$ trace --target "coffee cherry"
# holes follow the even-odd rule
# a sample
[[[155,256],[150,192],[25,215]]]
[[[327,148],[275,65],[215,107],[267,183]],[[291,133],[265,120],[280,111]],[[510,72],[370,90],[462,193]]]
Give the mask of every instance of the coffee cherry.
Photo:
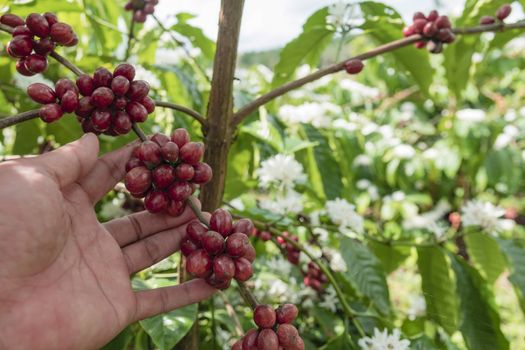
[[[93,92],[91,96],[91,103],[96,107],[101,108],[105,108],[110,106],[114,99],[115,95],[114,95],[112,90],[106,87],[97,87]]]
[[[175,143],[179,148],[179,149],[189,142],[190,140],[190,136],[187,131],[186,129],[180,128],[174,131],[171,136],[171,141]]]
[[[21,58],[16,64],[16,69],[19,74],[26,76],[32,76],[35,74],[27,70],[27,69],[25,65],[25,58]]]
[[[162,146],[161,150],[162,156],[165,161],[172,162],[176,162],[178,159],[179,152],[179,148],[176,143],[172,142],[167,142],[166,144]]]
[[[259,334],[257,340],[257,349],[260,350],[279,350],[279,342],[277,334],[271,329],[264,329],[259,332]]]
[[[137,167],[144,166],[144,164],[137,158],[130,158],[126,164],[125,167],[126,172],[128,172],[132,169]]]
[[[426,20],[426,16],[421,12],[416,12],[413,16],[413,21],[415,21],[419,19],[423,19]]]
[[[122,76],[118,76],[114,78],[113,79],[111,83],[111,88],[115,95],[119,96],[123,96],[128,92],[130,85],[130,83],[128,79]]]
[[[37,54],[32,54],[28,56],[27,55],[25,62],[26,68],[31,72],[36,74],[44,72],[47,68],[47,58],[44,56]]]
[[[128,102],[127,98],[123,97],[116,97],[113,103],[113,107],[118,110],[125,110],[125,109],[127,106]],[[129,115],[128,116],[129,118]]]
[[[210,228],[215,231],[220,233],[224,237],[229,235],[232,228],[232,218],[231,214],[227,211],[223,209],[216,209],[213,213],[210,219]]]
[[[436,25],[438,29],[444,29],[442,28],[451,29],[452,26],[450,21],[448,17],[446,16],[439,16],[435,22]]]
[[[22,36],[15,36],[9,43],[7,47],[8,53],[12,56],[18,58],[25,57],[30,55],[33,49],[33,42],[30,38]]]
[[[284,347],[286,349],[291,348],[297,344],[297,338],[300,338],[299,334],[297,330],[293,325],[289,324],[282,324],[278,327],[277,332],[277,334],[280,345]]]
[[[52,25],[50,29],[50,35],[51,39],[59,44],[64,45],[71,44],[72,41],[74,41],[75,37],[72,27],[67,24],[59,22]]]
[[[425,26],[428,22],[426,19],[418,19],[414,21],[413,26],[416,33],[421,34]]]
[[[152,171],[153,183],[157,189],[164,189],[170,186],[175,180],[175,176],[173,168],[169,165],[160,165]]]
[[[146,195],[145,199],[144,204],[147,210],[152,213],[157,213],[162,212],[166,209],[168,205],[169,199],[165,192],[161,191],[155,191],[151,191]]]
[[[117,111],[113,119],[113,128],[115,132],[121,135],[123,135],[127,134],[131,131],[132,127],[132,123],[130,118],[128,114],[124,111]]]
[[[440,29],[437,35],[438,39],[443,42],[446,43],[450,43],[454,41],[455,40],[455,36],[451,30],[449,29]]]
[[[227,237],[226,246],[226,253],[230,256],[235,258],[244,256],[248,247],[249,240],[246,234],[242,233],[234,233]]]
[[[126,188],[133,194],[137,194],[144,193],[150,189],[152,182],[152,176],[150,171],[146,167],[140,166],[141,167],[136,167],[132,169],[125,176],[125,180],[124,180]]]
[[[193,276],[199,278],[204,278],[211,274],[212,265],[212,261],[210,257],[202,248],[193,252],[187,257],[186,264],[186,268],[188,272]]]
[[[296,306],[293,304],[286,304],[279,306],[276,310],[276,319],[279,324],[288,324],[293,322],[296,318],[298,314],[298,310]]]
[[[94,81],[92,77],[86,74],[82,74],[77,78],[76,83],[80,93],[85,96],[91,96],[94,90]]]
[[[257,343],[258,333],[259,333],[257,329],[252,329],[248,331],[244,337],[242,344],[242,350],[257,350]]]
[[[436,20],[439,16],[439,15],[438,11],[434,10],[432,10],[427,17],[428,21],[432,22]]]
[[[156,143],[161,147],[165,145],[168,142],[170,142],[170,138],[169,137],[165,135],[160,133],[155,133],[151,138],[152,141]]]
[[[483,16],[480,20],[480,25],[490,25],[495,23],[496,22],[496,18],[492,16]]]
[[[224,239],[218,232],[212,231],[207,231],[203,236],[201,240],[202,246],[209,255],[215,255],[219,254],[224,251]]]
[[[89,116],[94,109],[93,105],[91,103],[91,97],[87,96],[86,97],[82,97],[79,101],[79,105],[75,113],[79,116],[84,118]]]
[[[198,163],[194,165],[193,164],[194,171],[194,175],[192,181],[193,183],[198,184],[203,184],[207,183],[211,180],[212,176],[212,170],[210,166],[206,163]]]
[[[496,13],[496,17],[501,21],[502,21],[508,17],[512,11],[512,9],[511,5],[507,4],[504,4],[498,9]]]
[[[417,49],[421,49],[426,47],[427,42],[425,41],[418,41],[420,42],[416,42],[414,45]]]
[[[175,201],[183,201],[190,197],[193,192],[192,188],[188,182],[174,182],[168,189],[168,193],[171,199]]]
[[[121,76],[125,77],[129,82],[133,81],[135,76],[135,68],[130,64],[126,63],[122,63],[117,66],[114,71],[113,75],[114,77]]]
[[[271,328],[275,325],[276,319],[276,314],[273,308],[269,305],[259,305],[254,309],[253,319],[257,326],[264,328]]]
[[[363,70],[364,66],[363,62],[361,60],[357,59],[352,59],[344,63],[344,65],[345,69],[348,74],[356,74],[360,73]]]
[[[39,14],[35,13],[30,13],[26,18],[26,24],[29,29],[37,36],[43,38],[47,37],[50,33],[50,27],[48,22],[45,17]]]
[[[213,264],[213,271],[217,279],[222,280],[230,280],[234,277],[235,271],[235,264],[233,260],[229,256],[225,255],[221,255],[214,258]]]
[[[39,111],[39,115],[42,120],[47,123],[50,123],[55,121],[61,118],[63,114],[63,112],[59,105],[55,103],[51,103],[42,106]]]
[[[195,172],[194,168],[190,165],[185,163],[180,163],[175,169],[175,176],[176,176],[178,180],[185,181],[190,181],[193,177]]]
[[[143,105],[139,103],[134,101],[127,104],[126,110],[133,122],[144,122],[147,118],[148,114],[146,109]]]
[[[113,77],[112,73],[104,67],[100,67],[94,72],[93,76],[94,84],[94,88],[105,87],[110,88]]]
[[[58,80],[55,85],[55,90],[56,94],[59,99],[62,99],[64,94],[68,91],[73,91],[77,94],[78,90],[75,84],[70,80],[66,78],[61,78],[63,79]]]
[[[423,30],[423,35],[425,35],[427,37],[433,37],[438,31],[438,29],[435,23],[433,22],[428,22],[425,26]]]
[[[248,236],[252,236],[255,229],[253,222],[249,219],[244,218],[239,220],[234,224],[232,229],[232,233],[243,233]]]
[[[408,27],[404,27],[403,32],[404,37],[408,37],[413,35],[416,34],[413,26],[406,26]]]
[[[181,201],[176,201],[170,200],[170,201],[166,210],[166,213],[174,217],[180,216],[184,211],[186,206],[185,202]]]
[[[272,238],[272,234],[270,232],[266,231],[261,231],[259,234],[259,238],[263,241],[270,241]]]
[[[14,28],[15,27],[20,26],[25,24],[25,21],[17,15],[6,13],[7,14],[3,14],[0,18],[0,23]]]
[[[62,109],[65,113],[71,113],[75,111],[78,107],[79,103],[78,95],[77,95],[76,91],[71,90],[67,90],[62,97],[60,104]]]
[[[110,112],[108,110],[98,109],[92,113],[91,117],[91,121],[95,130],[99,132],[104,132],[108,130],[111,124],[112,117]]]
[[[150,167],[154,167],[161,163],[162,160],[161,155],[161,150],[158,144],[152,141],[144,141],[135,151],[136,155],[146,166]]]
[[[203,225],[197,221],[193,221],[188,224],[188,225],[186,229],[187,237],[195,243],[200,245],[201,243],[202,238],[208,231],[208,229]]]
[[[23,25],[22,26],[18,26],[14,28],[12,35],[14,37],[20,36],[23,37],[27,37],[31,39],[33,39],[34,35],[33,33],[27,26]]]
[[[47,12],[43,14],[43,16],[47,21],[49,26],[51,26],[55,24],[56,23],[58,23],[58,19],[56,15],[55,14],[50,12]]]
[[[232,349],[233,350],[242,350],[242,339],[237,341],[233,344]]]
[[[189,255],[193,252],[199,249],[199,246],[190,240],[189,239],[185,239],[185,240],[181,242],[181,252],[184,256],[188,256]]]
[[[87,119],[82,119],[81,123],[81,127],[84,133],[93,133],[97,135],[101,134],[100,133],[94,130],[91,120]],[[134,197],[136,196],[132,194],[133,198]]]
[[[141,10],[137,10],[133,15],[133,20],[138,23],[143,23],[145,22],[147,18],[147,14],[143,11]]]
[[[146,96],[145,98],[140,101],[139,101],[146,109],[149,115],[155,111],[155,103],[151,98]]]
[[[253,274],[253,270],[251,262],[247,259],[243,257],[244,258],[239,258],[235,260],[235,265],[236,269],[234,277],[237,280],[242,282],[246,281],[251,278]]]
[[[179,155],[182,161],[191,165],[198,164],[204,153],[204,144],[200,142],[190,142],[183,145],[180,149],[180,153]]]
[[[154,5],[150,4],[147,4],[145,5],[143,10],[145,14],[150,15],[154,13],[154,7],[155,9]]]
[[[255,249],[251,243],[248,246],[244,256],[242,257],[245,259],[249,261],[250,263],[254,261],[256,257],[256,253]]]
[[[133,81],[130,85],[129,90],[127,96],[133,101],[140,101],[142,100],[148,95],[150,88],[149,84],[145,81],[141,80],[136,80],[138,81]]]
[[[55,48],[55,43],[49,39],[45,38],[33,42],[33,46],[35,53],[45,56],[52,52]]]
[[[212,273],[211,275],[206,278],[206,282],[214,288],[223,290],[228,288],[231,284],[231,279],[220,279],[214,274],[216,273]]]
[[[34,83],[29,85],[27,89],[27,93],[31,99],[38,103],[43,104],[48,104],[56,102],[56,95],[54,91],[48,86],[44,84],[40,83]]]

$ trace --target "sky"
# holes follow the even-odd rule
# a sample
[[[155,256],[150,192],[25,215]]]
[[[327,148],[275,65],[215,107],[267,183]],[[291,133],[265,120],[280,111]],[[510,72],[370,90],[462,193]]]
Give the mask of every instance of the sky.
[[[240,52],[257,51],[281,47],[300,33],[303,24],[308,17],[319,8],[333,3],[339,0],[245,0],[245,5],[240,40]],[[191,23],[203,29],[209,37],[215,40],[217,33],[217,28],[220,0],[160,0],[156,13],[165,18],[179,12],[189,12],[198,16]],[[383,2],[397,9],[404,18],[410,18],[415,11],[420,10],[427,12],[434,8],[434,0],[383,0]],[[440,0],[448,11],[458,11],[465,0]],[[417,7],[413,4],[417,3]]]

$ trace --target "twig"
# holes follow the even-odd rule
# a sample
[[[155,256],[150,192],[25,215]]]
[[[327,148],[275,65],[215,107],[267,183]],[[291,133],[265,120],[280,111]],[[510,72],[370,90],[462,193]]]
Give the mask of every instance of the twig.
[[[218,295],[220,296],[223,301],[226,311],[230,317],[234,322],[235,326],[235,330],[238,336],[240,337],[244,336],[244,332],[242,326],[238,317],[233,307],[229,301],[226,295],[226,294],[219,290]]]
[[[285,94],[306,84],[317,80],[327,75],[335,73],[344,69],[345,62],[351,59],[355,59],[366,60],[377,56],[381,54],[393,51],[407,46],[419,41],[427,39],[420,35],[414,35],[409,37],[397,40],[378,47],[368,52],[364,53],[327,67],[304,77],[285,84],[257,98],[240,109],[236,112],[231,124],[235,127],[256,110],[260,107],[276,98]],[[506,30],[525,28],[525,22],[519,22],[511,24],[502,24],[486,25],[468,28],[456,28],[452,31],[458,35],[464,35],[477,34],[485,32],[502,32]]]
[[[83,72],[80,68],[77,67],[65,58],[54,51],[49,54],[49,55],[70,70],[75,74],[78,76],[84,73]]]
[[[144,142],[148,140],[147,136],[146,136],[138,124],[134,123],[132,125],[133,130],[138,137],[139,137],[142,142]]]
[[[134,28],[135,24],[134,17],[135,12],[134,10],[131,16],[131,21],[129,29],[128,38],[128,40],[125,54],[124,61],[127,61],[130,55],[131,48],[133,39],[134,39]]]
[[[155,105],[159,107],[169,108],[186,114],[190,116],[199,122],[201,125],[206,126],[207,122],[205,118],[197,112],[189,108],[179,105],[168,102],[159,101],[155,101]]]
[[[39,110],[31,110],[13,116],[1,119],[0,120],[0,129],[2,129],[22,122],[37,118],[39,115]]]

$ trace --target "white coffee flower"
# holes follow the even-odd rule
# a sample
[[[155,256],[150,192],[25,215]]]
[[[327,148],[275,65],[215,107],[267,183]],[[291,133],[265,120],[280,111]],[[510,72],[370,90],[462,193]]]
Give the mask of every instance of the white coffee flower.
[[[501,231],[510,230],[514,227],[515,223],[513,220],[502,219],[505,213],[505,209],[495,206],[489,202],[475,200],[471,200],[464,205],[462,209],[462,223],[465,227],[474,226],[479,226],[486,232],[490,234],[495,235]]]
[[[486,112],[480,109],[464,109],[456,112],[456,117],[460,120],[470,122],[479,122],[483,121],[486,117]]]
[[[408,230],[417,229],[427,229],[435,234],[436,238],[440,239],[447,229],[438,224],[441,219],[450,209],[450,205],[446,201],[442,200],[437,204],[435,208],[427,212],[417,215],[410,217],[403,222],[403,227]]]
[[[374,328],[374,335],[371,337],[366,337],[362,338],[357,342],[362,350],[408,350],[410,345],[410,341],[405,339],[400,339],[401,333],[399,329],[395,328],[390,336],[388,330],[384,329],[381,333],[378,328]]]
[[[267,199],[261,200],[259,204],[261,208],[269,211],[276,214],[286,215],[287,214],[297,214],[303,210],[302,196],[301,194],[290,189],[286,191],[284,195],[280,194],[276,195],[274,199]]]
[[[270,270],[281,273],[286,276],[290,274],[292,265],[286,261],[285,260],[282,256],[282,255],[277,256],[279,257],[273,257],[265,262],[266,265]]]
[[[514,141],[519,134],[519,129],[516,127],[512,125],[507,125],[506,127],[505,125],[503,132],[499,134],[494,144],[494,149],[498,150],[502,149],[506,147]]]
[[[334,249],[329,248],[325,248],[324,250],[330,261],[330,267],[333,271],[340,272],[346,272],[348,268],[347,265],[340,252]]]
[[[279,154],[262,162],[260,167],[257,171],[261,186],[267,187],[273,184],[285,188],[292,188],[295,183],[303,183],[306,179],[304,172],[303,166],[290,155]]]
[[[328,215],[333,223],[343,228],[348,228],[352,230],[357,233],[362,233],[364,230],[364,220],[355,210],[355,206],[351,204],[347,201],[343,199],[338,198],[331,201],[327,201],[326,208]]]
[[[407,315],[410,320],[413,320],[417,318],[417,317],[424,316],[426,312],[426,302],[424,297],[419,295],[412,295],[410,299],[410,305],[408,310],[407,311]]]
[[[328,127],[331,125],[332,119],[329,115],[337,115],[342,113],[341,107],[328,102],[316,103],[318,102],[311,102],[309,103],[304,103],[298,106],[290,105],[281,106],[278,112],[279,117],[285,122],[289,124],[299,124],[301,123],[310,124],[316,127]]]
[[[405,159],[409,159],[414,157],[416,154],[415,150],[411,145],[405,144],[400,144],[396,146],[395,146],[392,151],[395,158]]]
[[[339,305],[339,301],[337,297],[337,295],[333,287],[331,285],[325,290],[325,294],[324,292],[321,302],[318,305],[323,308],[327,309],[334,313],[337,311],[337,306]]]

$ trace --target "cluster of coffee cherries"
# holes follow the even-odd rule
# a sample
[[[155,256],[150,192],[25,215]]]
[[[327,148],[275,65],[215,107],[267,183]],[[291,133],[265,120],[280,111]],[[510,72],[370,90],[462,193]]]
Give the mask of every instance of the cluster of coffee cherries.
[[[498,21],[501,23],[511,14],[512,10],[512,8],[510,4],[503,4],[497,11],[495,15],[496,16],[483,16],[480,20],[480,24],[483,25],[489,25],[494,24]]]
[[[363,70],[364,66],[362,60],[358,59],[350,59],[344,63],[344,67],[346,72],[351,75],[354,75],[359,73]]]
[[[259,328],[249,330],[244,337],[232,346],[232,350],[303,350],[305,346],[303,340],[300,336],[297,329],[291,324],[296,318],[298,314],[298,310],[296,306],[292,304],[284,304],[275,309],[269,305],[259,305],[255,308],[253,318],[254,322]]]
[[[170,137],[162,134],[155,134],[151,139],[140,144],[133,152],[132,158],[126,163],[125,187],[136,198],[144,198],[145,208],[152,213],[166,213],[173,216],[177,216],[181,214],[185,207],[187,199],[194,193],[198,186],[209,182],[212,177],[212,171],[209,165],[200,161],[204,152],[204,145],[199,142],[190,142],[190,137],[186,129],[176,129]]]
[[[9,26],[13,28],[12,39],[7,46],[7,53],[11,56],[19,59],[16,65],[17,72],[25,76],[31,76],[43,72],[47,69],[47,55],[51,53],[55,48],[57,44],[70,47],[74,46],[78,43],[78,39],[72,28],[68,24],[60,22],[55,14],[47,12],[42,15],[35,13],[29,14],[25,20],[14,14],[5,14],[0,17],[0,23]]]
[[[300,256],[300,250],[299,250],[292,244],[286,241],[282,236],[286,237],[291,240],[298,242],[298,236],[292,235],[285,231],[276,239],[279,245],[285,250],[286,254],[286,256],[289,262],[294,265],[298,265],[299,264]]]
[[[321,270],[318,265],[313,262],[309,262],[307,266],[306,272],[303,272],[304,276],[303,282],[306,286],[310,287],[319,293],[322,293],[324,290],[324,286],[328,281],[326,276]]]
[[[40,108],[39,115],[44,122],[50,123],[60,119],[64,113],[72,113],[79,107],[79,94],[77,86],[70,79],[61,79],[55,84],[55,88],[54,90],[50,87],[42,83],[34,83],[28,86],[27,91],[28,94],[34,101],[44,105]]]
[[[196,221],[189,224],[186,229],[187,237],[181,244],[181,252],[186,258],[186,269],[189,274],[197,278],[204,278],[208,284],[218,289],[227,289],[230,285],[232,279],[243,282],[249,279],[253,274],[252,263],[255,259],[255,250],[248,237],[254,230],[254,225],[250,219],[241,219],[234,223],[229,212],[222,209],[218,209],[211,214],[209,229],[204,225]]]
[[[272,234],[268,231],[263,230],[263,231],[256,230],[255,233],[255,237],[262,240],[262,241],[267,242],[265,241],[270,241],[272,238]]]
[[[160,2],[157,0],[130,0],[125,6],[125,11],[133,11],[133,22],[144,23],[146,20],[148,15],[152,15],[155,10],[155,6]]]
[[[76,83],[81,96],[78,107],[75,112],[85,132],[102,133],[113,136],[128,134],[132,128],[132,123],[141,123],[147,120],[148,115],[154,112],[156,103],[148,96],[150,89],[149,83],[142,80],[135,80],[135,69],[131,64],[123,63],[116,67],[112,73],[104,67],[98,68],[93,75],[83,74],[77,78]]]
[[[403,35],[407,37],[412,35],[419,34],[426,38],[426,40],[418,41],[415,45],[416,47],[421,49],[426,46],[429,52],[437,54],[442,52],[443,48],[443,44],[447,44],[452,43],[455,39],[455,35],[452,30],[452,26],[448,17],[444,15],[440,16],[437,10],[432,10],[427,17],[422,12],[416,12],[413,17],[413,24],[404,28],[403,31]]]

